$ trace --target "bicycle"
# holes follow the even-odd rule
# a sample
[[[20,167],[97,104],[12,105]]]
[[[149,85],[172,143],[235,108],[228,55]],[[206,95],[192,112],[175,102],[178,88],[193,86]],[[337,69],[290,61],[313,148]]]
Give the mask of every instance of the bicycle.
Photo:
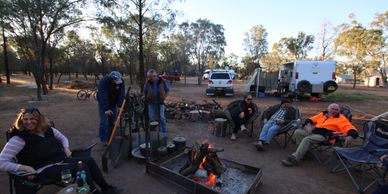
[[[90,90],[88,89],[82,89],[78,91],[77,95],[77,99],[80,100],[87,100],[85,99],[90,98],[91,94],[93,96],[94,100],[97,100],[97,91],[99,90],[95,89]]]

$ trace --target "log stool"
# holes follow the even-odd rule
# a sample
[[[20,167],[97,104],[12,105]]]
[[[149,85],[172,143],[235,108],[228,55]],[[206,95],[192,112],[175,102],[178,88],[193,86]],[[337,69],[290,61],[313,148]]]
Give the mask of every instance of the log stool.
[[[214,135],[217,137],[225,137],[227,134],[228,124],[227,119],[223,118],[216,118],[214,121]]]
[[[190,121],[195,122],[199,120],[199,110],[193,110],[189,112],[189,117]]]
[[[150,131],[159,131],[158,126],[159,126],[159,122],[155,121],[151,121],[153,122],[150,122]]]
[[[199,110],[201,111],[202,119],[204,121],[208,121],[210,118],[210,111],[203,110]]]

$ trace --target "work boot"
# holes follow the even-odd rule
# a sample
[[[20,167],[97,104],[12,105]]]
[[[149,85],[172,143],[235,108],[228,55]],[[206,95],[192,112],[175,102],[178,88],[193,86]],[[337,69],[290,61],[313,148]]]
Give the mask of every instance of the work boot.
[[[296,165],[297,163],[296,157],[292,155],[290,155],[286,160],[282,160],[282,164],[287,167],[290,167]]]
[[[232,139],[233,141],[237,139],[237,137],[235,133],[232,133],[231,137],[231,141]]]
[[[263,151],[264,150],[264,146],[262,141],[260,139],[258,142],[254,142],[254,146],[256,147],[257,151]]]
[[[243,123],[240,127],[240,130],[243,132],[245,132],[247,129]]]

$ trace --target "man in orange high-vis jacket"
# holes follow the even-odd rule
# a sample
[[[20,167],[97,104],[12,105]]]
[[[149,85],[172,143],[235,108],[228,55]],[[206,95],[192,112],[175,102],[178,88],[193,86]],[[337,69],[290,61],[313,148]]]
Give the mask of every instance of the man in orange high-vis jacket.
[[[312,144],[320,143],[331,139],[335,133],[341,133],[347,135],[344,145],[347,146],[354,139],[358,137],[358,133],[357,130],[344,115],[340,114],[340,108],[338,104],[333,103],[328,106],[328,110],[320,113],[310,118],[305,121],[304,129],[297,129],[295,132],[295,137],[298,147],[296,151],[286,159],[281,161],[284,166],[293,166],[309,151]]]

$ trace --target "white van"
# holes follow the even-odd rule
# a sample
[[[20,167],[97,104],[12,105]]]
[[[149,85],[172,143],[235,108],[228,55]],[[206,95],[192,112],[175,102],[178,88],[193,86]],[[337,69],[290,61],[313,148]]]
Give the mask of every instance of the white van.
[[[313,96],[318,96],[321,94],[328,94],[336,91],[338,87],[335,81],[336,62],[332,60],[326,61],[297,61],[281,65],[279,73],[279,77],[278,88],[280,93],[285,93],[304,94],[309,93]]]

